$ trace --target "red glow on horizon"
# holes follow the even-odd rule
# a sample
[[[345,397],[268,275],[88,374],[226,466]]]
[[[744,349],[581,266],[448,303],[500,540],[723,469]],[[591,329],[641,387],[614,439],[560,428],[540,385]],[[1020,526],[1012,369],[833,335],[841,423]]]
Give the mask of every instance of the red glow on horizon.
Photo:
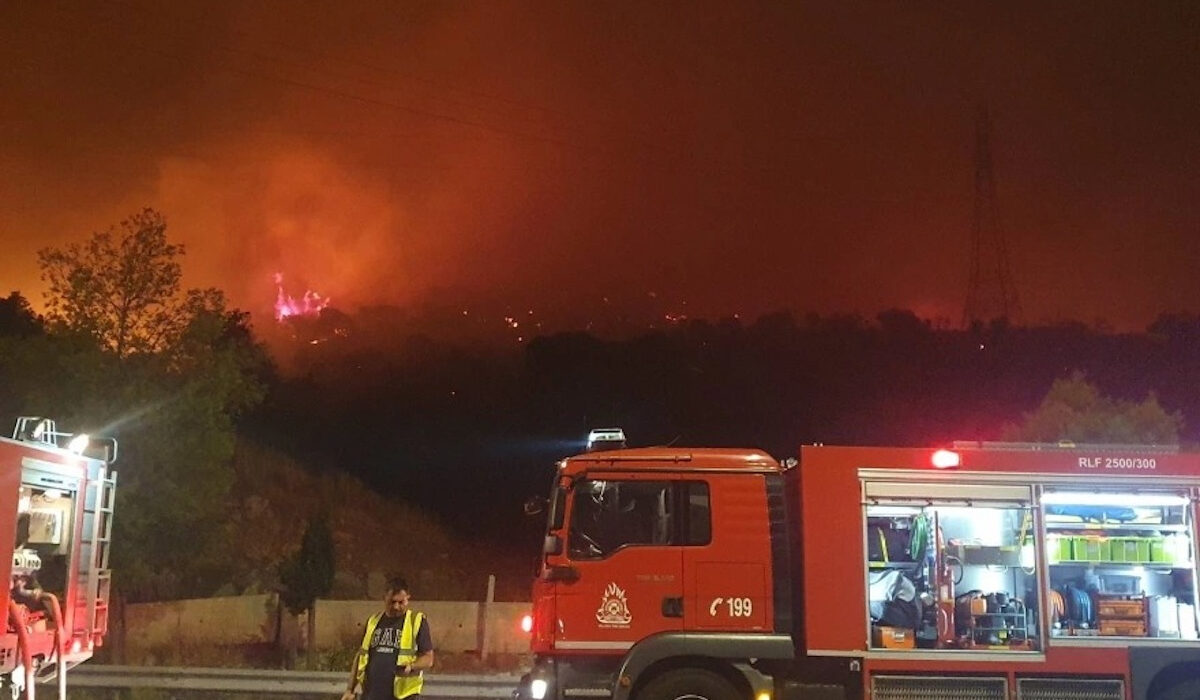
[[[274,307],[275,317],[278,322],[294,316],[315,316],[330,304],[330,299],[307,289],[304,294],[298,299],[287,294],[284,290],[282,283],[283,277],[282,273],[275,273],[274,278],[277,289],[277,295]]]

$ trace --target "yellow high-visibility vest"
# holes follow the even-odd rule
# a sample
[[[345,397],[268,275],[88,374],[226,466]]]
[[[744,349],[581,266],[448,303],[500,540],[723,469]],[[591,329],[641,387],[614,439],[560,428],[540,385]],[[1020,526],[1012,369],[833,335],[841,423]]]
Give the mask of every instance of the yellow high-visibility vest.
[[[397,651],[396,663],[398,668],[415,662],[417,655],[416,641],[420,627],[424,619],[424,614],[407,609]],[[369,649],[372,635],[384,613],[377,613],[368,618],[358,661],[357,681],[361,686],[365,681],[365,673],[370,653]],[[419,671],[409,676],[396,674],[392,693],[397,700],[420,693],[423,686],[423,673]]]

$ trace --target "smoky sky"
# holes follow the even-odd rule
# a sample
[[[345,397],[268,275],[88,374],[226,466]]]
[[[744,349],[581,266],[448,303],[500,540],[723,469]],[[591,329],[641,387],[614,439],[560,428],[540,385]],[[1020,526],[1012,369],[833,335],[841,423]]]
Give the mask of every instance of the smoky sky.
[[[1120,328],[1140,328],[1162,311],[1200,311],[1194,276],[1200,264],[1200,11],[1194,3],[500,2],[97,2],[4,3],[0,18],[0,286],[40,299],[35,250],[80,240],[149,205],[165,213],[172,237],[186,244],[185,284],[226,288],[235,304],[262,315],[274,298],[273,273],[283,273],[294,294],[313,288],[345,309],[371,305],[513,308],[567,318],[601,304],[707,317],[781,310],[868,313],[900,306],[931,318],[960,319],[967,289],[973,200],[975,113],[984,102],[991,113],[996,201],[1024,321],[1104,320]]]

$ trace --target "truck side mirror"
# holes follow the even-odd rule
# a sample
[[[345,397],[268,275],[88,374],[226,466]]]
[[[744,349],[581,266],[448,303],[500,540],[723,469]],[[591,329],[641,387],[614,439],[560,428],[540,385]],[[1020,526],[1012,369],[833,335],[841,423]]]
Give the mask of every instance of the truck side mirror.
[[[547,534],[544,539],[543,548],[543,553],[549,555],[558,555],[562,553],[562,538],[556,534]]]

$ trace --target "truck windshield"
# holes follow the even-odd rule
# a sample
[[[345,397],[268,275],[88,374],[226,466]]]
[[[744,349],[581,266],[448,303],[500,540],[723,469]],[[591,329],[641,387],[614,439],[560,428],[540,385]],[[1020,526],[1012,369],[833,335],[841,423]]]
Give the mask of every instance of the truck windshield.
[[[583,479],[575,485],[567,552],[572,559],[581,560],[604,558],[621,547],[633,545],[663,545],[671,543],[673,527],[672,518],[673,507],[671,482],[604,480]]]

